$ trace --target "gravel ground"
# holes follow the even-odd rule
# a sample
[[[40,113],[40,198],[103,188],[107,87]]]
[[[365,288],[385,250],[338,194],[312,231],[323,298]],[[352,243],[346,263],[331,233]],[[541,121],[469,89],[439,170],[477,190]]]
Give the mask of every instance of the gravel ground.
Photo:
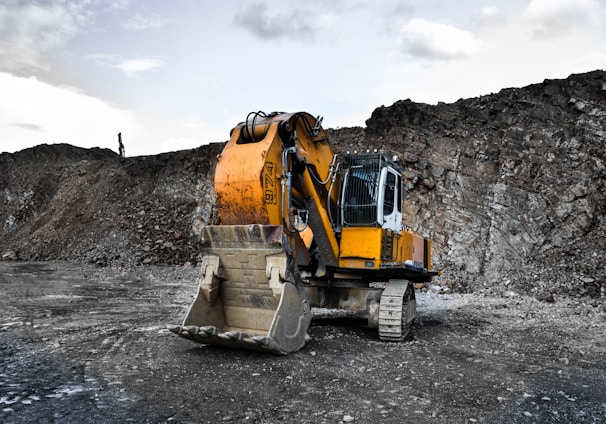
[[[51,422],[169,422],[332,423],[349,422],[372,423],[474,423],[606,423],[606,315],[602,309],[578,300],[558,300],[550,304],[525,296],[476,294],[445,295],[418,291],[419,315],[412,340],[402,343],[382,343],[361,319],[328,311],[315,311],[307,346],[293,355],[281,356],[198,345],[164,330],[167,323],[179,323],[196,291],[198,269],[191,267],[138,267],[129,270],[97,267],[74,262],[0,262],[0,423]]]

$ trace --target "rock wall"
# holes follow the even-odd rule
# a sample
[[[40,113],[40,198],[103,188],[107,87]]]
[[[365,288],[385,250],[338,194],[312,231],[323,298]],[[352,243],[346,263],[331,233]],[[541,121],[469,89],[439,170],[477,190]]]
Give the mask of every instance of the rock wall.
[[[447,271],[445,276],[461,284],[474,283],[481,279],[483,284],[511,283],[525,289],[543,291],[553,286],[582,293],[588,283],[594,291],[606,286],[603,263],[605,254],[606,170],[605,138],[606,130],[606,72],[596,71],[587,74],[573,75],[564,80],[549,80],[520,89],[505,89],[495,94],[435,106],[404,101],[376,109],[368,121],[364,143],[399,152],[405,165],[408,188],[407,220],[414,229],[427,232],[434,241],[438,266]]]

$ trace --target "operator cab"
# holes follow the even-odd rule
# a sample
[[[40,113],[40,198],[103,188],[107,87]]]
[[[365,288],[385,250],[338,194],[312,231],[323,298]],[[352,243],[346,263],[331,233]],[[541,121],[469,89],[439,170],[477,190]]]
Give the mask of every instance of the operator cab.
[[[402,178],[399,166],[381,153],[366,153],[368,154],[350,155],[345,156],[342,164],[341,177],[343,182],[340,203],[340,218],[342,227],[379,227],[391,230],[398,233],[402,232]]]

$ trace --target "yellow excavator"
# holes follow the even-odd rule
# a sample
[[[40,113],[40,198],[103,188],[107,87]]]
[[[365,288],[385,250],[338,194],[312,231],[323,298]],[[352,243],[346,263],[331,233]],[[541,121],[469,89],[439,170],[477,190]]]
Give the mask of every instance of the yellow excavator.
[[[273,113],[253,112],[232,130],[230,138],[218,158],[214,184],[220,224],[205,226],[202,231],[204,253],[198,292],[181,325],[168,327],[176,334],[200,343],[259,350],[280,354],[295,352],[304,346],[314,307],[359,311],[362,316],[367,315],[369,327],[378,329],[379,339],[386,341],[402,341],[407,335],[416,316],[414,283],[429,281],[439,273],[431,270],[431,242],[409,230],[402,222],[403,187],[401,169],[397,162],[380,152],[344,155],[338,160],[321,125],[322,118],[305,113]]]

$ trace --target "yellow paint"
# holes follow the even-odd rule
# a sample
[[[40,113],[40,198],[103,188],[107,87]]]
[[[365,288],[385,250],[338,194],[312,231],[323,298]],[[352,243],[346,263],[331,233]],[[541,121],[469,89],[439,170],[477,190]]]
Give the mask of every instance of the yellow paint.
[[[411,260],[422,263],[424,262],[424,238],[410,231],[403,231],[401,235],[398,251],[398,255],[397,262],[404,262],[407,260]]]
[[[340,244],[335,236],[328,213],[327,196],[330,183],[322,185],[316,181],[328,181],[333,153],[322,129],[314,138],[309,130],[316,120],[310,114],[283,114],[268,117],[254,128],[255,136],[259,141],[244,143],[241,136],[244,126],[240,125],[233,129],[230,139],[218,159],[215,176],[216,202],[222,225],[260,224],[265,225],[285,225],[284,217],[287,212],[282,210],[282,182],[288,171],[292,172],[292,199],[299,204],[311,201],[315,206],[315,219],[309,221],[311,228],[300,234],[306,247],[310,246],[314,237],[331,251],[333,259],[326,261],[331,265],[337,265],[344,268],[354,268],[377,269],[381,266],[384,242],[391,232],[382,228],[370,227],[348,227],[342,229]],[[409,231],[393,234],[393,258],[388,258],[388,262],[402,263],[408,260],[423,263],[425,242],[422,237]],[[295,154],[298,164],[296,169],[282,169],[283,162],[282,153],[287,145],[292,145],[292,140],[283,140],[278,130],[281,123],[287,123],[297,132],[296,151],[287,155],[287,164],[291,163]],[[332,189],[330,203],[333,211],[336,206],[339,189]],[[430,250],[428,242],[428,263]]]
[[[381,228],[369,227],[348,227],[342,229],[339,266],[343,268],[365,268],[378,269],[382,262],[383,245],[385,238],[389,231]],[[420,236],[409,231],[404,231],[400,234],[394,234],[393,246],[394,252],[394,257],[386,262],[396,262],[403,263],[408,260],[424,263],[424,239]],[[372,266],[368,266],[370,262],[374,262]]]
[[[381,261],[377,260],[360,259],[346,258],[341,258],[339,261],[339,267],[349,269],[379,269]]]
[[[413,240],[414,234],[407,231],[403,231],[398,239],[398,245],[396,262],[403,262],[409,259],[412,259],[413,255]]]
[[[330,181],[331,164],[334,156],[324,131],[320,128],[317,133],[310,131],[315,122],[315,118],[305,113],[271,115],[261,118],[251,130],[258,141],[246,140],[243,136],[246,127],[244,123],[233,129],[230,139],[218,159],[215,175],[216,203],[222,225],[241,225],[250,224],[273,225],[288,225],[286,199],[283,203],[282,183],[287,181],[286,174],[292,172],[292,202],[301,205],[310,200],[315,204],[315,218],[309,223],[317,239],[321,238],[324,246],[329,246],[333,260],[326,263],[336,265],[339,247],[328,213],[327,197]],[[297,149],[283,158],[282,152],[293,143],[293,139],[282,139],[279,129],[281,124],[288,125],[293,129],[292,134],[297,134],[296,143]],[[338,198],[338,189],[331,191],[331,202],[334,209]],[[311,233],[302,235],[306,245],[311,245]],[[295,169],[291,169],[293,163],[297,163]],[[282,169],[283,164],[290,169]],[[322,185],[317,181],[327,181]]]
[[[311,245],[313,241],[313,233],[310,227],[308,227],[303,231],[299,233],[299,234],[305,245],[308,250]]]
[[[313,201],[317,205],[323,205],[319,207],[317,213],[323,229],[325,229],[328,243],[335,259],[339,257],[339,245],[334,233],[332,227],[325,204],[320,197],[314,187],[312,179],[308,169],[305,169],[302,176],[304,191]]]
[[[347,227],[342,229],[340,251],[340,258],[360,258],[380,261],[383,232],[384,230],[380,228],[370,227]]]
[[[280,219],[281,190],[279,178],[280,151],[281,147],[279,143],[274,143],[277,125],[269,129],[268,137],[258,142],[245,144],[238,144],[241,128],[237,128],[233,131],[232,136],[218,159],[215,175],[215,190],[218,207],[223,225],[249,224],[277,225],[281,224]]]

